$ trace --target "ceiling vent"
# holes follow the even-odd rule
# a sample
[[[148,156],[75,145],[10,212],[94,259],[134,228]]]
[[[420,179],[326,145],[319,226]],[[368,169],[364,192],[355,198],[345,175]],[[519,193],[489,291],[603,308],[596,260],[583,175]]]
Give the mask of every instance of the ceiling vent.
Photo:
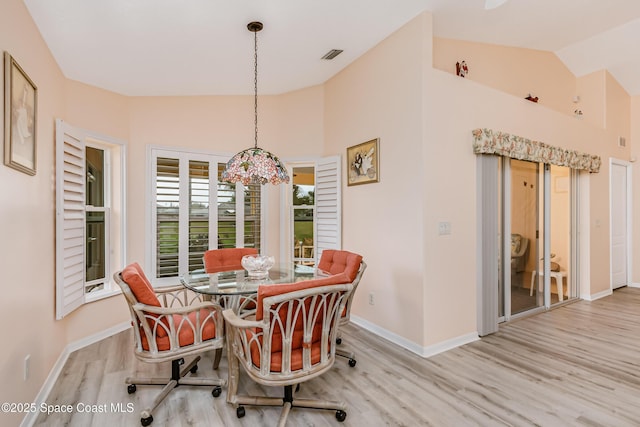
[[[323,56],[322,57],[321,59],[327,60],[331,60],[343,52],[343,50],[336,49],[332,49]]]

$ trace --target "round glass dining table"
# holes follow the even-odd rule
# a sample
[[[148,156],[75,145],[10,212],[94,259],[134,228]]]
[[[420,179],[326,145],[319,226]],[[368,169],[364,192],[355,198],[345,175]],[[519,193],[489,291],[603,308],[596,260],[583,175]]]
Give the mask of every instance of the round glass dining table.
[[[211,296],[217,301],[223,302],[224,307],[233,309],[237,313],[246,309],[255,308],[255,296],[260,285],[291,283],[323,277],[327,277],[329,274],[313,267],[293,264],[282,264],[271,267],[266,278],[255,278],[250,276],[246,270],[237,270],[212,273],[207,273],[203,270],[199,270],[180,276],[181,283],[190,290],[202,294]]]

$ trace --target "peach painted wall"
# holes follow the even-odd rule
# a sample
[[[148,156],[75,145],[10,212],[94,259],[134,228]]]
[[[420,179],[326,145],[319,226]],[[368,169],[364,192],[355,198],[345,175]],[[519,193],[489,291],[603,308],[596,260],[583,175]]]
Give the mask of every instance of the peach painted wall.
[[[0,261],[4,290],[0,305],[0,323],[13,326],[5,329],[4,343],[10,343],[3,350],[0,357],[0,375],[3,379],[0,398],[4,402],[32,402],[64,348],[69,343],[106,329],[124,321],[128,316],[120,301],[113,298],[89,304],[60,321],[55,321],[55,167],[55,118],[62,118],[79,127],[91,127],[109,134],[115,129],[126,139],[128,126],[124,118],[127,112],[121,110],[122,98],[89,88],[80,90],[65,79],[21,0],[5,0],[0,5],[0,51],[8,51],[17,61],[38,87],[37,156],[37,174],[31,177],[0,164],[0,234],[2,238]],[[0,414],[0,425],[17,425],[25,414]],[[30,378],[23,380],[24,358],[30,354]],[[83,99],[82,106],[76,109],[79,99]],[[4,134],[3,124],[0,120],[0,133]]]
[[[231,154],[254,145],[253,96],[196,96],[192,97],[136,97],[130,99],[130,113],[129,182],[128,210],[129,214],[129,234],[128,257],[148,264],[149,260],[145,258],[145,242],[149,241],[146,227],[133,226],[137,224],[145,224],[145,191],[147,180],[147,146],[187,147],[191,149],[214,153]],[[323,100],[323,90],[320,85],[281,95],[259,97],[259,125],[258,145],[277,154],[284,160],[286,156],[318,156],[322,154]],[[262,252],[279,254],[280,235],[279,230],[280,193],[278,188],[266,187],[268,202],[266,212],[267,248]]]
[[[631,97],[610,73],[605,72],[606,92],[605,108],[606,114],[606,128],[612,132],[615,140],[612,142],[617,145],[619,137],[624,137],[627,143],[625,148],[619,147],[616,153],[611,153],[616,157],[627,162],[630,158]]]
[[[469,68],[469,72],[466,78],[500,90],[524,99],[529,94],[539,97],[538,103],[568,115],[572,115],[574,110],[573,98],[576,94],[576,81],[574,76],[555,54],[544,51],[433,37],[433,68],[456,74],[456,62],[465,60]]]
[[[427,14],[414,20],[366,54],[326,84],[326,148],[329,153],[341,153],[347,146],[375,137],[381,137],[381,182],[363,187],[344,187],[344,235],[343,246],[362,251],[372,265],[354,302],[354,314],[420,345],[428,346],[469,334],[476,330],[475,282],[476,258],[476,161],[471,149],[471,129],[487,127],[512,133],[531,139],[601,155],[604,161],[601,173],[590,175],[591,198],[589,231],[591,235],[590,259],[591,283],[587,284],[592,295],[609,288],[608,206],[597,201],[608,200],[608,166],[605,161],[618,149],[611,142],[613,132],[603,130],[573,116],[452,74],[427,67],[415,54],[429,45],[430,19]],[[367,295],[371,292],[393,303],[382,311],[366,304]],[[438,237],[437,228],[441,220],[452,224],[452,235]],[[404,307],[399,303],[420,293],[424,296],[422,309],[415,301]],[[391,222],[394,215],[393,211],[402,208],[403,224]],[[424,134],[412,125],[417,113],[422,118]],[[423,100],[416,100],[414,87],[423,87]],[[415,80],[414,70],[422,70],[424,79]],[[420,164],[415,163],[414,154],[422,151]],[[413,228],[422,230],[422,239],[417,239]],[[391,137],[392,148],[384,144]]]
[[[72,80],[65,80],[65,121],[74,126],[78,127],[107,136],[125,141],[129,139],[129,99],[124,96]]]
[[[466,154],[455,156],[457,162],[456,169],[460,174],[458,182],[466,182],[465,189],[474,183],[475,160],[471,152],[471,138],[466,134],[476,127],[486,127],[511,133],[538,141],[600,155],[604,161],[600,173],[589,175],[591,194],[590,224],[591,244],[590,253],[591,283],[591,295],[609,288],[609,246],[608,223],[609,219],[608,204],[600,202],[608,199],[608,158],[617,151],[611,132],[596,128],[585,122],[495,90],[468,80],[434,70],[428,84],[430,98],[438,101],[430,105],[425,115],[436,135],[433,140],[449,142],[441,148],[440,158],[455,158],[449,147],[465,146]],[[453,257],[454,253],[438,250],[433,255],[443,259],[433,265],[452,268],[446,261],[447,256]],[[462,206],[453,204],[451,208],[459,216],[467,213]],[[434,206],[443,207],[447,205],[436,200]],[[450,118],[455,115],[456,119],[454,124]],[[474,220],[472,216],[465,221]]]
[[[426,171],[423,164],[422,141],[422,102],[423,46],[427,39],[421,18],[410,23],[383,41],[325,84],[325,155],[340,154],[344,158],[347,147],[376,138],[380,138],[380,182],[371,184],[348,187],[343,178],[343,248],[362,254],[368,266],[354,298],[353,312],[358,316],[418,344],[423,342],[423,299],[425,284],[423,246],[420,236],[423,232],[423,194],[421,186]],[[374,293],[374,306],[368,304],[369,293]],[[346,162],[343,160],[343,176],[346,176]]]
[[[579,98],[579,102],[574,106],[583,112],[582,120],[589,123],[594,126],[605,129],[606,125],[606,71],[602,70],[577,78],[576,83],[576,93]]]

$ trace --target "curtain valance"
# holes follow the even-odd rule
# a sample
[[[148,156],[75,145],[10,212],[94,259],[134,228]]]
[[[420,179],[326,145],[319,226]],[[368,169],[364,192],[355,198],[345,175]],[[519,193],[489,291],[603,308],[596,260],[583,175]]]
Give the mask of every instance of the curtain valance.
[[[475,154],[495,154],[517,159],[569,167],[573,169],[585,170],[594,173],[598,173],[602,162],[600,156],[583,153],[558,147],[551,146],[541,142],[529,140],[515,135],[484,128],[473,130],[473,148]]]

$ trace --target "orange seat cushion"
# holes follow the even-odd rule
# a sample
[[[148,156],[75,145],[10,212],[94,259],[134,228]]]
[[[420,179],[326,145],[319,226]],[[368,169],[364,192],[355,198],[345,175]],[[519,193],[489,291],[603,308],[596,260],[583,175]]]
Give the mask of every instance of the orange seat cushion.
[[[257,255],[258,253],[257,249],[253,248],[224,248],[222,249],[215,249],[206,251],[203,257],[205,269],[206,273],[216,273],[222,271],[242,270],[243,268],[241,262],[243,255]]]
[[[178,329],[178,338],[179,346],[182,347],[193,344],[195,339],[191,323],[197,331],[196,320],[196,311],[187,314],[191,324],[185,319],[183,323],[183,315],[173,314],[174,324],[175,328]],[[204,341],[215,338],[216,334],[215,324],[212,318],[207,318],[211,312],[206,309],[200,309],[200,320],[206,319],[202,328],[202,341]],[[165,351],[170,349],[170,341],[169,337],[166,333],[162,336],[156,332],[156,343],[159,351]],[[141,329],[142,345],[144,350],[149,350],[148,339]]]
[[[136,299],[140,303],[151,306],[160,307],[162,306],[150,282],[137,262],[134,262],[123,269],[121,273],[122,279],[128,285]],[[166,337],[167,333],[164,328],[158,325],[156,335],[160,337]],[[153,330],[156,322],[150,319],[149,320],[149,327]],[[168,327],[169,326],[167,318],[163,318],[161,321]],[[159,315],[147,313],[150,317],[157,318]]]
[[[318,265],[318,269],[325,271],[331,274],[345,273],[350,279],[349,283],[355,280],[363,258],[361,255],[347,251],[339,250],[325,249],[322,253],[321,258]]]

